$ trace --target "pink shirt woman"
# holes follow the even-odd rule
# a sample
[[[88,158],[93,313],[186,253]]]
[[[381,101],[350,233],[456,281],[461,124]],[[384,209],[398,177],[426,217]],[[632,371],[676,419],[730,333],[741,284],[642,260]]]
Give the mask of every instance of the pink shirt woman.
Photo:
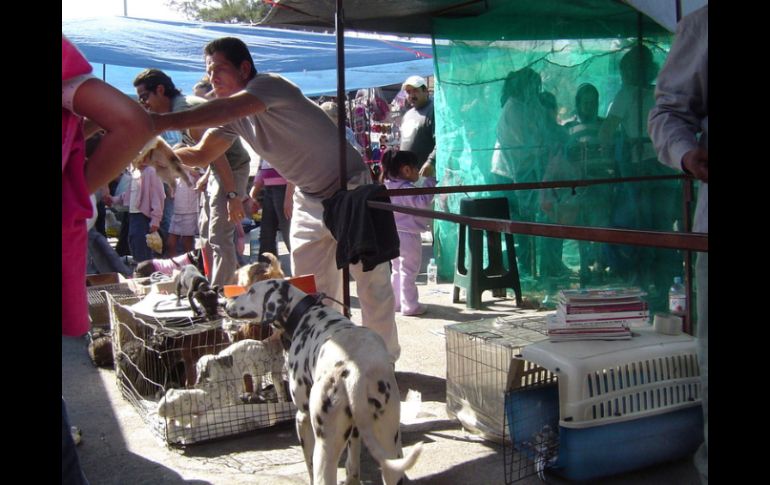
[[[87,238],[86,220],[93,214],[85,178],[85,148],[82,125],[82,118],[72,111],[72,100],[77,89],[83,82],[91,77],[91,66],[79,51],[66,38],[62,37],[62,334],[70,336],[78,336],[88,331],[90,325],[88,314],[85,278]]]

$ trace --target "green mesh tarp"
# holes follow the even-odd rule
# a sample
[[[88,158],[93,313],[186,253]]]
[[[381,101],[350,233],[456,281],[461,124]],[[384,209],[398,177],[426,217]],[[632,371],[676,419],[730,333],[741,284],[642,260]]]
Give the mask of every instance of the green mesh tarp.
[[[677,173],[658,162],[647,134],[647,113],[654,103],[654,82],[672,41],[671,34],[626,4],[604,0],[560,2],[543,0],[536,2],[512,2],[475,18],[434,20],[436,138],[438,147],[437,176],[441,186],[606,178]],[[648,291],[653,311],[665,309],[667,291],[674,277],[684,274],[682,251],[515,235],[517,258],[525,297],[547,302],[561,288],[636,285]],[[507,197],[512,220],[590,226],[669,231],[683,230],[682,181],[665,181],[617,184],[575,188],[437,195],[434,208],[459,214],[459,201],[465,197]],[[435,220],[435,250],[441,278],[451,280],[456,267],[457,223]]]

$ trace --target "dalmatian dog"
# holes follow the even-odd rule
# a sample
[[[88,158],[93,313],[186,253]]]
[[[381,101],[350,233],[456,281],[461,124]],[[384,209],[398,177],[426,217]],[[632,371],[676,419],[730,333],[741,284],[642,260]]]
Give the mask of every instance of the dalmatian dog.
[[[284,402],[288,402],[283,383],[283,372],[285,364],[284,349],[277,333],[274,337],[261,341],[250,339],[241,340],[232,344],[215,355],[203,355],[196,364],[197,374],[196,388],[205,389],[224,386],[230,388],[226,393],[229,397],[232,404],[237,404],[243,387],[243,379],[246,374],[251,375],[256,389],[259,389],[263,376],[270,373],[279,398]]]
[[[297,408],[296,427],[311,481],[314,485],[337,485],[337,467],[343,450],[347,444],[346,484],[360,483],[360,455],[361,439],[381,467],[383,482],[387,485],[402,484],[404,472],[414,465],[422,451],[422,442],[415,445],[407,457],[403,459],[400,428],[400,396],[394,372],[384,341],[373,330],[353,324],[349,319],[321,303],[317,295],[307,295],[284,280],[265,280],[253,284],[246,293],[228,301],[226,311],[231,317],[259,319],[263,322],[270,322],[290,340],[288,359],[291,397]]]

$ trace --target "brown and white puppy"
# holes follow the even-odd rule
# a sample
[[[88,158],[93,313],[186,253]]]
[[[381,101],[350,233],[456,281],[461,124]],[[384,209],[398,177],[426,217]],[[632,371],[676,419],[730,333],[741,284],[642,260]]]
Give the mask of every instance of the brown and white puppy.
[[[147,142],[133,162],[133,166],[139,166],[140,162],[144,161],[149,165],[154,167],[157,174],[161,179],[172,187],[176,187],[176,178],[180,176],[182,180],[188,187],[192,185],[187,175],[183,169],[181,161],[175,154],[172,149],[162,137],[156,136]]]
[[[244,287],[249,287],[256,282],[268,279],[282,279],[286,277],[281,269],[279,260],[276,256],[269,252],[265,252],[261,255],[270,261],[269,263],[259,262],[246,265],[238,269],[235,273],[238,285]]]
[[[232,317],[257,319],[271,324],[291,341],[288,358],[291,397],[297,408],[297,429],[311,481],[315,485],[336,485],[337,466],[344,447],[348,447],[346,466],[348,483],[356,483],[360,476],[360,448],[362,440],[381,468],[384,485],[396,485],[403,478],[404,472],[414,465],[422,449],[422,442],[415,445],[407,457],[403,459],[400,428],[400,395],[389,355],[382,338],[369,328],[356,325],[343,315],[320,303],[317,296],[309,296],[285,280],[272,279],[254,283],[246,293],[228,301],[225,312]]]

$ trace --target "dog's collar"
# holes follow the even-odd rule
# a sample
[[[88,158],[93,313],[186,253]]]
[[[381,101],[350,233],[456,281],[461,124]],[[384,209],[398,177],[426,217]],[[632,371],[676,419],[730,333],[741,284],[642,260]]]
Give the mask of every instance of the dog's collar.
[[[285,323],[284,328],[285,332],[289,335],[292,336],[297,327],[302,316],[312,307],[322,304],[321,301],[327,296],[322,293],[308,294],[300,300],[294,307],[290,313]]]

